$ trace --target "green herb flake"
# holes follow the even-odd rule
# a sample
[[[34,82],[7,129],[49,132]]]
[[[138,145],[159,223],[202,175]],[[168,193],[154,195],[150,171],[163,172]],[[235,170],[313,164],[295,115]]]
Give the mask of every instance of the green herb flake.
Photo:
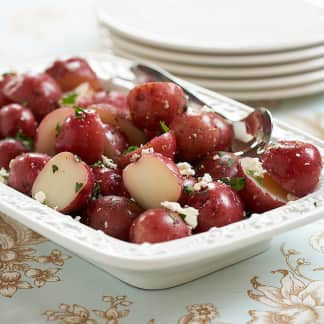
[[[315,200],[313,203],[314,207],[317,207],[318,205],[318,204]]]
[[[188,107],[187,104],[184,108],[184,112],[187,112],[188,111]]]
[[[98,161],[91,165],[89,166],[92,168],[94,168],[104,166],[103,161],[99,160]]]
[[[22,101],[22,105],[26,107],[28,105],[28,101],[26,99]]]
[[[76,182],[75,187],[75,193],[79,192],[83,185],[83,183],[80,183]]]
[[[184,186],[183,188],[184,192],[188,193],[189,194],[193,193],[194,191],[194,190],[193,186]]]
[[[33,149],[34,143],[33,139],[27,136],[21,131],[19,130],[14,138],[23,144],[28,150],[32,151]]]
[[[186,218],[186,215],[181,213],[179,213],[179,215],[182,219],[184,222]]]
[[[96,181],[94,188],[91,198],[93,199],[91,200],[95,200],[99,198],[101,194],[101,191],[100,186]]]
[[[230,186],[233,190],[240,191],[245,187],[246,181],[244,177],[236,177],[232,178],[221,178],[220,180],[224,183]]]
[[[52,171],[54,175],[56,171],[57,172],[59,169],[57,165],[53,164],[52,167]]]
[[[233,159],[229,159],[227,163],[227,167],[229,168],[233,166],[235,162],[235,160]]]
[[[84,117],[85,111],[85,110],[77,106],[74,107],[75,117],[79,119],[80,119]]]
[[[166,124],[164,121],[160,121],[160,124],[162,129],[164,133],[166,133],[170,131],[170,129]]]
[[[55,127],[55,131],[56,137],[58,136],[61,130],[61,126],[58,122]]]
[[[140,147],[136,146],[130,146],[125,150],[124,150],[122,154],[125,155],[129,153],[138,149]]]
[[[61,102],[64,105],[74,105],[76,103],[77,93],[73,92],[71,93],[70,93],[62,97]]]

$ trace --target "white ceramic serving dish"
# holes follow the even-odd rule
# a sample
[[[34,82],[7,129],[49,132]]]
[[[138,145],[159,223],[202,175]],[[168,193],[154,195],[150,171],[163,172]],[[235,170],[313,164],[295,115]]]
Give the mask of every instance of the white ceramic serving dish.
[[[254,215],[243,221],[220,228],[214,228],[207,232],[189,237],[159,244],[148,244],[138,245],[120,241],[88,227],[74,220],[70,217],[49,208],[1,183],[0,186],[0,211],[13,218],[46,237],[66,248],[125,282],[140,288],[151,289],[167,288],[184,283],[259,253],[268,247],[273,236],[291,229],[318,220],[324,213],[324,175],[322,174],[320,184],[315,192],[306,197],[264,214]],[[91,55],[86,57],[106,85],[116,84],[120,77],[125,80],[131,77],[127,67],[130,62],[110,56]],[[210,91],[187,84],[203,96],[213,105],[220,106],[235,118],[239,118],[247,113],[251,108]],[[274,129],[274,139],[299,139],[316,144],[324,155],[324,143],[284,124],[276,121]],[[46,64],[31,67],[34,70],[41,70]],[[30,70],[29,66],[22,66],[19,70]]]
[[[278,51],[316,45],[324,42],[322,30],[324,26],[323,13],[324,6],[323,1],[317,0],[251,0],[247,1],[227,0],[206,0],[202,1],[190,0],[166,0],[162,1],[140,0],[135,1],[131,0],[96,0],[102,20],[113,30],[129,38],[148,44],[155,45],[167,49],[197,52],[224,53],[242,53]]]

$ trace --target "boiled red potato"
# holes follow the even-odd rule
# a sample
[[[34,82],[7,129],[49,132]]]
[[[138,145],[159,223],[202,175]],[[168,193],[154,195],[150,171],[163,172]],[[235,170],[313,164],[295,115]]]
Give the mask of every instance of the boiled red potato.
[[[60,132],[62,125],[67,117],[74,115],[74,108],[60,108],[51,112],[45,116],[39,125],[37,129],[35,143],[35,151],[38,152],[45,153],[51,156],[55,155],[55,146],[56,138]]]
[[[243,177],[245,180],[245,185],[239,193],[246,207],[249,211],[261,213],[281,206],[287,203],[289,196],[288,192],[276,183],[272,179],[266,172],[257,158],[246,157],[241,159],[239,163],[239,169],[237,177]]]
[[[8,185],[21,192],[28,195],[31,195],[32,187],[34,183],[36,178],[41,171],[45,166],[50,159],[49,155],[38,153],[25,153],[18,156],[14,159],[9,164],[10,169],[8,181]]]
[[[38,120],[42,119],[47,114],[58,107],[58,103],[61,97],[61,91],[55,80],[45,73],[34,74],[30,73],[18,75],[13,75],[3,88],[3,94],[14,102],[19,103],[30,109]]]
[[[201,158],[205,155],[218,151],[227,149],[230,145],[229,139],[232,139],[233,134],[232,127],[224,121],[220,122],[220,118],[215,112],[202,112],[198,114],[195,113],[191,114],[186,113],[175,117],[169,127],[175,132],[176,137],[178,154],[180,159],[186,161],[192,161]]]
[[[147,154],[143,154],[137,161],[130,164],[123,170],[123,181],[127,190],[134,199],[144,208],[158,208],[161,202],[166,201],[176,202],[180,198],[182,190],[182,177],[175,163],[170,159],[158,153],[149,153]]]
[[[199,211],[197,232],[204,232],[213,227],[221,227],[244,219],[245,215],[243,204],[238,193],[225,184],[218,182],[210,182],[203,190],[196,192],[189,197],[188,201],[188,205],[194,207]]]
[[[135,87],[128,93],[128,104],[134,124],[138,127],[150,130],[160,130],[160,122],[163,121],[168,125],[175,117],[182,114],[186,105],[186,101],[183,90],[175,84],[168,82],[148,82]]]
[[[129,195],[126,190],[123,183],[121,170],[114,168],[109,168],[103,165],[99,165],[92,168],[92,172],[93,172],[96,184],[99,186],[98,190],[100,191],[97,193],[103,196],[112,195],[123,196],[128,197]]]
[[[101,230],[106,234],[125,241],[129,241],[129,233],[132,222],[140,215],[143,210],[133,201],[125,197],[111,195],[102,197],[94,201],[90,202],[83,216],[85,218],[84,223],[97,230]]]
[[[105,136],[104,151],[104,155],[116,162],[120,159],[122,153],[127,149],[128,145],[128,143],[126,137],[120,130],[115,127],[108,124],[103,125]]]
[[[99,92],[97,92],[93,97],[93,102],[94,104],[98,104],[103,103],[111,105],[117,108],[121,111],[126,110],[124,111],[129,111],[129,109],[127,103],[127,95],[120,92],[114,91],[107,92],[103,91]]]
[[[36,178],[32,188],[32,197],[50,207],[62,212],[68,213],[78,210],[84,206],[90,197],[94,187],[94,177],[89,166],[73,154],[69,152],[62,152],[52,157],[48,162]]]
[[[5,139],[0,141],[0,169],[3,168],[8,169],[9,167],[10,161],[19,155],[23,153],[27,152],[27,148],[20,142],[18,140],[12,139]]]
[[[19,104],[10,104],[2,107],[0,111],[0,137],[4,138],[7,137],[15,137],[18,132],[20,132],[26,136],[32,138],[34,137],[36,133],[37,123],[34,116],[30,110],[26,108]]]
[[[12,102],[11,100],[4,95],[3,90],[3,89],[5,85],[10,79],[13,74],[14,73],[6,73],[8,74],[3,74],[2,79],[0,81],[0,108]]]
[[[81,84],[85,82],[89,83],[94,90],[97,91],[101,89],[100,82],[95,73],[89,65],[85,59],[77,57],[73,57],[66,60],[59,60],[55,61],[51,67],[45,71],[54,78],[64,92],[69,91],[75,88]]]
[[[76,107],[74,115],[68,116],[61,127],[55,143],[55,149],[57,153],[66,151],[71,152],[77,155],[88,164],[92,164],[100,160],[104,152],[105,136],[103,126],[97,113],[92,110],[86,110]]]
[[[145,143],[147,139],[145,133],[134,125],[130,119],[130,114],[128,109],[121,110],[119,107],[106,104],[95,104],[97,105],[92,105],[88,108],[95,110],[99,114],[100,118],[103,123],[113,125],[111,126],[117,127],[126,135],[128,143],[131,145],[136,145],[138,146]]]
[[[139,217],[135,219],[130,229],[130,240],[131,242],[140,244],[145,242],[150,243],[158,243],[186,237],[191,235],[191,229],[182,219],[179,214],[171,211],[165,208],[156,208],[154,209],[149,209],[142,213]]]
[[[180,206],[181,205],[188,205],[188,201],[190,197],[194,192],[193,188],[196,183],[197,183],[197,179],[195,177],[191,176],[184,176],[183,179],[183,184],[181,196],[179,199]]]
[[[173,131],[168,132],[154,138],[143,146],[138,148],[134,147],[130,147],[130,149],[134,148],[135,149],[121,156],[119,160],[119,165],[123,168],[141,156],[143,149],[146,150],[151,148],[154,152],[159,153],[173,160],[174,158],[176,147],[176,142],[175,135]]]
[[[271,177],[274,180],[283,188],[287,191],[299,197],[304,196],[314,191],[319,181],[320,176],[323,164],[321,155],[318,149],[314,145],[298,141],[280,141],[279,143],[269,146],[262,156],[261,158],[264,168]]]
[[[201,160],[196,168],[197,174],[198,176],[202,176],[206,173],[210,174],[214,180],[219,180],[223,178],[231,178],[236,177],[238,170],[239,157],[232,153],[228,152],[219,151],[212,154],[210,154]]]

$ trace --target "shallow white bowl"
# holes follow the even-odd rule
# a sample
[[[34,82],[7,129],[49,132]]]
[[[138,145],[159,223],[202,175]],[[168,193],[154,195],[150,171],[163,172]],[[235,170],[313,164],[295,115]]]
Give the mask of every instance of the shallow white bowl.
[[[194,279],[259,253],[267,248],[273,236],[286,231],[319,219],[324,214],[324,175],[322,174],[320,183],[316,191],[308,196],[266,213],[252,216],[246,220],[220,228],[215,228],[205,233],[164,243],[136,245],[118,240],[86,226],[74,220],[70,217],[55,211],[20,193],[5,185],[0,184],[0,211],[22,223],[53,241],[68,249],[120,279],[134,286],[147,289],[154,289],[171,287]],[[99,75],[103,77],[104,84],[111,84],[111,77],[122,75],[125,80],[128,76],[127,71],[127,61],[108,56],[99,56],[91,55],[86,57]],[[246,114],[251,108],[210,91],[188,84],[193,89],[206,98],[211,104],[220,106],[235,118],[239,118]],[[298,139],[317,144],[323,156],[324,152],[324,143],[319,140],[292,128],[280,122],[275,122],[274,139]],[[43,69],[45,65],[39,65],[32,68],[36,71]],[[29,66],[21,66],[18,71],[29,69]]]

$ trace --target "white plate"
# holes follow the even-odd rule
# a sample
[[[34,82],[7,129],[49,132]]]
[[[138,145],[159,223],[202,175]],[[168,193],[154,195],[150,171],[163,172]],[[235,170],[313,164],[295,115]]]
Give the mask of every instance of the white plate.
[[[259,52],[292,49],[300,47],[316,45],[324,41],[324,6],[323,1],[317,0],[250,0],[246,1],[230,0],[176,0],[153,1],[149,0],[100,0],[98,2],[100,16],[110,28],[133,39],[171,49],[201,52],[228,53]]]
[[[194,279],[253,255],[266,249],[272,237],[286,231],[309,223],[321,218],[324,212],[324,174],[322,174],[319,185],[315,192],[305,197],[280,208],[258,215],[254,215],[243,221],[220,228],[216,228],[204,233],[185,238],[163,243],[137,245],[118,240],[86,226],[76,221],[71,218],[45,206],[5,185],[0,184],[0,211],[4,213],[84,258],[88,261],[109,272],[118,278],[134,286],[149,289],[164,288],[174,286]],[[86,57],[99,75],[103,76],[105,83],[121,72],[126,78],[128,61],[106,56],[90,56]],[[212,92],[193,85],[189,85],[213,105],[221,106],[225,110],[238,118],[249,112],[251,108]],[[324,143],[317,139],[276,121],[274,129],[274,139],[298,139],[316,144],[324,155]],[[33,67],[28,66],[20,67],[18,71],[30,69],[37,71],[45,68],[45,64]]]
[[[114,51],[124,56],[128,56],[130,58],[140,58],[149,61],[162,67],[172,73],[187,76],[222,78],[241,78],[264,77],[271,77],[281,75],[285,75],[317,70],[324,67],[324,51],[322,57],[291,63],[266,66],[238,66],[234,67],[230,66],[221,67],[204,65],[196,65],[188,63],[184,63],[183,61],[173,62],[163,60],[132,51],[131,47],[121,46],[114,42],[113,47]]]
[[[287,88],[266,90],[252,91],[232,91],[222,90],[215,88],[211,87],[210,90],[217,91],[228,97],[238,100],[242,101],[265,100],[286,99],[291,98],[295,98],[304,96],[309,95],[313,95],[319,93],[324,92],[324,81],[320,81],[322,82],[317,82],[310,84],[293,87]]]
[[[282,52],[237,55],[227,54],[229,55],[208,54],[185,52],[176,51],[164,49],[160,47],[155,47],[134,41],[110,31],[105,26],[101,29],[106,33],[105,37],[110,47],[111,45],[138,55],[145,56],[153,59],[174,62],[181,62],[189,64],[200,65],[231,66],[252,66],[269,65],[295,62],[302,61],[324,56],[324,45]]]
[[[242,91],[253,91],[262,89],[265,90],[270,90],[274,88],[286,88],[320,81],[324,81],[324,69],[320,70],[312,71],[305,73],[265,78],[232,79],[223,79],[199,77],[188,75],[182,75],[179,73],[175,73],[179,76],[182,77],[191,82],[198,84],[207,88],[216,89]],[[148,62],[158,63],[150,60],[144,60],[137,56],[128,54],[126,51],[114,48],[113,47],[113,52],[124,57],[135,60],[144,62]]]

